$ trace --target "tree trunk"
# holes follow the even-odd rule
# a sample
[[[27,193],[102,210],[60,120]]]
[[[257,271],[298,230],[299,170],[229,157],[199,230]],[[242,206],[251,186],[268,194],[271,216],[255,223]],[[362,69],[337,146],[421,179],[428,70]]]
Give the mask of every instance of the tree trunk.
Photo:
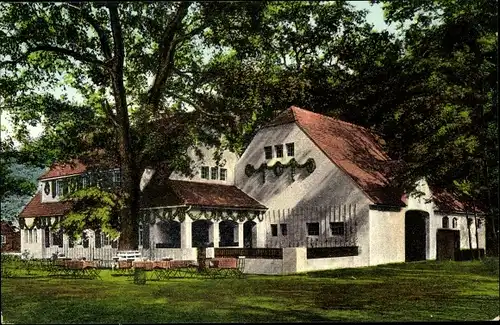
[[[116,115],[118,123],[118,139],[121,164],[122,182],[122,193],[124,194],[125,200],[120,220],[120,237],[118,250],[133,250],[138,248],[138,227],[139,197],[139,180],[137,172],[136,164],[132,150],[130,131],[130,127],[126,97],[126,92],[123,79],[124,49],[122,33],[118,12],[117,3],[108,3],[111,24],[114,43],[114,53],[112,71],[111,75],[113,90],[113,94],[115,101]]]
[[[472,254],[472,243],[471,232],[469,219],[467,207],[465,212],[466,214],[466,220],[468,232],[469,244],[469,248],[471,251]]]
[[[478,255],[478,259],[481,259],[479,251],[479,246],[478,233],[478,229],[477,216],[476,207],[474,203],[473,202],[473,206],[474,212],[473,210],[474,215],[475,231],[476,243],[476,247]]]

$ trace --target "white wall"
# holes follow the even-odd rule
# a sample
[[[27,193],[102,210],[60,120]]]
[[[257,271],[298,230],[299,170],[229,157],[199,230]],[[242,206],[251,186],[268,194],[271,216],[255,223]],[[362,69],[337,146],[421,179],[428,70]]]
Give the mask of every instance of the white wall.
[[[467,219],[465,214],[460,214],[456,213],[452,214],[447,214],[440,212],[435,211],[435,217],[433,220],[434,228],[438,229],[442,229],[442,218],[446,216],[449,218],[449,225],[448,229],[456,229],[460,231],[460,249],[470,249],[469,242],[470,241],[472,242],[472,247],[473,249],[477,248],[476,239],[476,227],[473,214],[469,214],[469,218],[473,219],[470,228],[470,239],[469,238],[469,232],[467,224]],[[479,248],[486,248],[485,221],[483,217],[477,217],[478,222],[482,219],[482,226],[478,230],[478,236]],[[455,217],[457,220],[457,227],[453,228],[453,220]]]
[[[194,148],[190,148],[188,151],[188,156],[194,160],[191,166],[194,174],[192,178],[187,177],[177,172],[172,173],[169,179],[174,180],[184,180],[198,182],[202,182],[219,184],[230,185],[234,185],[234,171],[236,163],[238,160],[238,156],[234,153],[228,150],[224,150],[218,166],[227,170],[227,176],[225,181],[208,179],[209,180],[201,178],[201,167],[203,166],[216,167],[216,162],[213,156],[216,150],[214,148],[210,148],[203,146],[198,147],[203,154],[203,158],[201,161],[196,154]]]
[[[260,236],[266,237],[266,245],[271,247],[275,244],[270,236],[270,224],[277,220],[272,214],[273,210],[284,209],[294,209],[299,215],[299,224],[288,225],[288,236],[294,235],[294,229],[306,237],[305,224],[316,213],[307,213],[308,208],[328,208],[341,205],[357,205],[356,220],[358,237],[357,239],[360,250],[368,262],[369,255],[368,222],[368,205],[370,201],[349,176],[348,176],[333,163],[294,122],[282,125],[260,129],[236,165],[235,178],[235,185],[249,195],[268,207],[270,213],[266,218],[263,226],[259,227]],[[273,146],[273,160],[267,160],[267,166],[272,166],[277,160],[286,165],[292,157],[287,156],[285,143],[294,143],[294,157],[299,164],[304,164],[310,157],[315,160],[316,168],[310,175],[305,168],[296,170],[295,181],[291,180],[291,169],[286,167],[282,175],[276,176],[272,170],[267,170],[264,184],[260,171],[249,177],[245,174],[245,168],[248,163],[256,169],[265,161],[264,146]],[[278,144],[284,144],[284,158],[276,158],[274,147]],[[324,234],[329,231],[329,225],[320,222],[320,233]],[[280,222],[287,223],[286,218],[282,218]],[[301,213],[302,209],[306,209],[306,213]]]
[[[389,263],[405,262],[405,210],[401,208],[401,211],[380,211],[371,209],[370,212],[370,231],[369,235],[370,239],[370,265],[375,265]]]

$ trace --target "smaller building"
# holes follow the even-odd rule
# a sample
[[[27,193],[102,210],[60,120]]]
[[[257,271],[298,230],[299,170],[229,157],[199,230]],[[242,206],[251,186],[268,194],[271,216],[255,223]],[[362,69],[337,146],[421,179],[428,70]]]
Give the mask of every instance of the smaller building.
[[[1,252],[20,252],[21,248],[21,243],[20,232],[18,228],[10,222],[6,221],[1,221]]]

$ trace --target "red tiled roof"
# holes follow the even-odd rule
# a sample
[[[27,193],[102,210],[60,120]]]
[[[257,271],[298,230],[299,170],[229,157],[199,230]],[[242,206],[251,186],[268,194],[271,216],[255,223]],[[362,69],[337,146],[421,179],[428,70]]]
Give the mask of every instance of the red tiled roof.
[[[60,163],[54,163],[47,172],[46,172],[37,179],[40,180],[59,177],[80,174],[86,171],[87,167],[84,164],[77,160],[74,160],[73,163],[68,163],[64,164]]]
[[[444,189],[436,187],[432,187],[431,189],[433,200],[435,204],[436,210],[442,212],[461,212],[465,214],[466,210],[472,214],[474,211],[471,206],[466,208],[466,204],[458,199],[457,196]],[[481,213],[483,212],[482,207],[476,207],[476,212]]]
[[[233,185],[227,185],[186,181],[173,180],[169,180],[160,185],[149,184],[144,191],[141,203],[141,207],[175,206],[176,205],[192,205],[196,206],[236,208],[263,209],[267,208],[255,200]]]
[[[324,153],[334,163],[340,168],[345,171],[375,204],[402,206],[406,205],[402,202],[402,191],[391,189],[387,175],[393,163],[378,142],[374,134],[362,127],[293,106],[276,116],[278,117],[266,126],[270,126],[295,122]]]
[[[24,208],[20,213],[19,217],[31,217],[54,216],[58,216],[63,215],[71,209],[71,202],[59,202],[41,203],[41,194],[39,191],[32,199]]]

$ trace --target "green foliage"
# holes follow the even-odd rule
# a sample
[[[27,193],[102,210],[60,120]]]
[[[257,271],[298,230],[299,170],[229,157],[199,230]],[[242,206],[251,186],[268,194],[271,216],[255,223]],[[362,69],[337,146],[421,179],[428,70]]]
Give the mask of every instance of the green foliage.
[[[66,233],[74,239],[79,238],[85,229],[91,229],[95,230],[99,229],[104,233],[112,238],[117,238],[120,230],[120,225],[119,221],[124,202],[119,193],[103,190],[97,187],[88,187],[68,194],[62,199],[71,201],[74,203],[73,207],[60,224],[61,227],[64,228]]]
[[[289,276],[264,276],[250,275],[244,279],[226,279],[222,281],[191,279],[157,281],[147,281],[145,285],[137,286],[129,277],[112,277],[110,269],[101,271],[102,280],[60,279],[50,279],[42,277],[2,279],[2,310],[4,321],[15,323],[92,323],[98,321],[104,323],[139,323],[146,319],[152,323],[252,322],[256,323],[283,322],[329,322],[344,321],[351,322],[478,321],[491,320],[497,316],[499,308],[498,277],[486,272],[479,261],[469,262],[445,262],[428,261],[420,263],[405,263],[352,269],[332,270]]]

